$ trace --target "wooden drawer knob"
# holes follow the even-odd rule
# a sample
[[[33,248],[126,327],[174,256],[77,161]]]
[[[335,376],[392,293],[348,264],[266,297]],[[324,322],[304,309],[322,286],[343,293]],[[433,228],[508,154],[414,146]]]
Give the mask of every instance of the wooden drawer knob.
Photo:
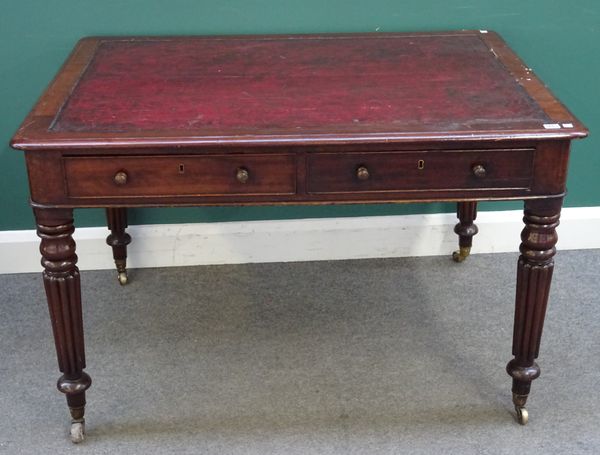
[[[115,174],[113,179],[116,185],[124,185],[128,182],[128,177],[127,173],[123,171],[120,171]]]
[[[359,180],[368,180],[370,176],[368,169],[364,166],[359,166],[356,172],[356,175]]]
[[[486,175],[486,170],[484,166],[480,164],[479,164],[472,166],[472,171],[474,175],[478,178],[484,178]]]
[[[241,183],[245,183],[247,182],[249,177],[249,173],[247,169],[243,168],[238,168],[236,172],[236,179]]]

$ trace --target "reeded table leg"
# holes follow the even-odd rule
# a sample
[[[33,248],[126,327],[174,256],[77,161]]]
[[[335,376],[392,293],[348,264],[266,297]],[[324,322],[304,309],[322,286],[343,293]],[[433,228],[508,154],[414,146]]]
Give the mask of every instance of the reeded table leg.
[[[42,255],[43,277],[60,371],[63,373],[57,384],[59,391],[65,393],[72,418],[71,439],[75,444],[84,440],[84,428],[85,390],[91,386],[91,379],[83,370],[85,366],[84,341],[79,270],[76,266],[75,242],[72,237],[74,231],[72,209],[34,209],[37,225],[37,232],[41,240],[40,250]]]
[[[525,205],[524,228],[521,234],[520,258],[518,262],[516,300],[512,354],[516,357],[507,364],[507,372],[513,378],[512,393],[519,423],[525,425],[529,419],[525,406],[532,382],[540,373],[540,367],[534,362],[538,356],[544,320],[554,264],[553,257],[556,251],[557,234],[555,228],[558,226],[562,199],[526,201]]]
[[[123,285],[127,284],[128,278],[126,268],[127,246],[131,241],[130,235],[125,232],[127,225],[127,208],[107,208],[106,211],[108,228],[111,232],[106,239],[107,244],[111,246],[113,251],[113,256],[117,270],[119,283]]]
[[[477,215],[477,201],[457,202],[457,216],[460,222],[454,227],[454,232],[459,235],[459,250],[453,252],[452,256],[455,262],[462,262],[469,256],[472,245],[472,237],[478,233],[478,227],[473,223]]]

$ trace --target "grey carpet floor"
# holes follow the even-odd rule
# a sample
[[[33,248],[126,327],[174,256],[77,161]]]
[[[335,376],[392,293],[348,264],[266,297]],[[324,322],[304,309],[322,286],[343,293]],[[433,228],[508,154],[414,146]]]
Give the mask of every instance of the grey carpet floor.
[[[58,372],[40,274],[0,275],[0,454],[171,454],[518,454],[600,454],[600,250],[559,252],[539,362],[543,373],[534,383],[529,403],[530,423],[523,428],[514,421],[509,378],[503,369],[510,358],[516,254],[475,255],[462,265],[443,257],[131,270],[131,284],[121,289],[112,271],[82,272],[88,371],[94,382],[88,393],[87,441],[75,447],[67,439],[68,420],[65,399],[54,387]]]

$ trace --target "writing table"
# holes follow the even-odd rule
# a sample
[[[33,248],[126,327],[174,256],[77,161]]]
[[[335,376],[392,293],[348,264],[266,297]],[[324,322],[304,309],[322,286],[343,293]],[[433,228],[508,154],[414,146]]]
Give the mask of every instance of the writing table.
[[[483,200],[525,200],[524,222],[518,264],[512,359],[506,369],[513,379],[512,392],[519,422],[525,424],[529,418],[525,407],[531,383],[541,372],[536,363],[552,274],[560,212],[565,189],[570,140],[586,136],[587,131],[495,33],[483,31],[437,33],[210,37],[94,37],[81,40],[11,141],[12,147],[25,151],[33,208],[41,241],[43,276],[60,370],[58,389],[65,394],[72,417],[71,437],[74,442],[83,440],[85,392],[92,383],[85,369],[80,282],[74,238],[73,209],[83,207],[107,208],[109,237],[121,284],[126,284],[127,207],[277,204],[391,203],[456,200],[460,222],[455,229],[460,237],[457,262],[468,256],[475,228],[476,202]]]

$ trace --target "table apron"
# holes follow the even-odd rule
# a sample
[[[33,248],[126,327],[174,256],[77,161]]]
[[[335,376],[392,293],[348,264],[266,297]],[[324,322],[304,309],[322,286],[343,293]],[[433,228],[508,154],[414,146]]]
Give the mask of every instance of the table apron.
[[[26,152],[32,203],[39,207],[66,207],[248,205],[391,203],[439,201],[472,201],[551,198],[564,196],[569,147],[569,141],[545,141],[528,147],[451,150],[381,150],[321,151],[284,149],[267,153],[256,150],[209,152],[188,150],[125,154],[110,152],[85,153],[38,151]]]

